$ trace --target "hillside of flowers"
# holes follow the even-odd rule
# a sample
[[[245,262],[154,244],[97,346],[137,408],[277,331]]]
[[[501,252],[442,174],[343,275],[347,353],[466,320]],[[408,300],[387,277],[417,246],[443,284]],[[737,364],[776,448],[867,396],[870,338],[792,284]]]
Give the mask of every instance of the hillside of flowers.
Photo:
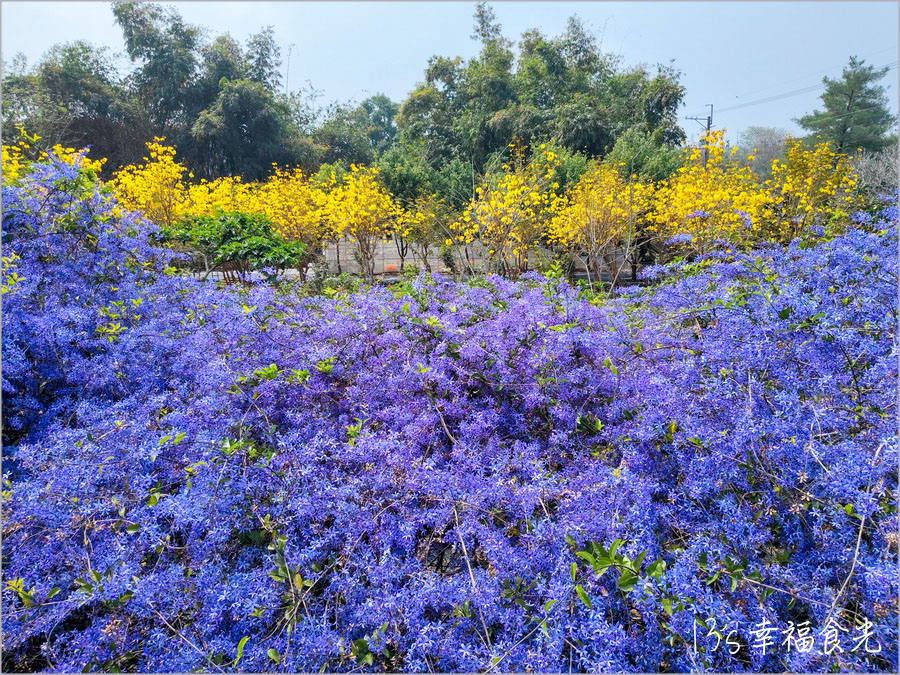
[[[179,275],[179,254],[159,245],[159,223],[123,206],[83,154],[49,156],[26,165],[3,187],[3,669],[19,671],[476,672],[894,671],[897,666],[897,200],[854,213],[839,232],[810,231],[805,238],[738,249],[723,245],[646,270],[647,283],[595,303],[556,275],[482,276],[461,282],[426,273],[399,284],[308,295],[285,283],[214,284]]]

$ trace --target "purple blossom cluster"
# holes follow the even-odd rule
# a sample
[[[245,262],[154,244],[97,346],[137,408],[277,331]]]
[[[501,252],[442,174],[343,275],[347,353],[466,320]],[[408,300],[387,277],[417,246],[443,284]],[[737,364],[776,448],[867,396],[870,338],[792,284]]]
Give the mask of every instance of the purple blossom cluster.
[[[153,227],[137,215],[120,213],[112,199],[74,167],[43,164],[20,186],[3,189],[4,284],[3,311],[3,666],[4,670],[544,672],[579,671],[897,671],[897,238],[895,205],[829,242],[712,255],[654,270],[653,282],[598,306],[564,283],[529,274],[514,283],[494,276],[459,284],[433,274],[396,287],[305,298],[288,285],[224,287],[175,276],[170,251],[153,246]],[[844,626],[830,650],[798,648],[796,626],[816,634],[833,625]],[[756,649],[761,625],[775,637]]]

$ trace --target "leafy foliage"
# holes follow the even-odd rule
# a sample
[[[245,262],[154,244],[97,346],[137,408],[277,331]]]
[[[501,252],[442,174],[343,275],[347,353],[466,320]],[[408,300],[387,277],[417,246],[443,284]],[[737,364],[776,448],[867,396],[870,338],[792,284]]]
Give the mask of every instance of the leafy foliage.
[[[270,269],[273,276],[287,268],[300,267],[306,248],[303,243],[286,241],[273,230],[271,222],[264,215],[235,212],[227,213],[220,212],[213,216],[194,216],[186,218],[173,227],[163,231],[162,235],[165,240],[183,243],[190,250],[199,250],[207,263],[207,272],[223,267],[227,274],[233,273],[243,280],[251,270]]]
[[[474,38],[482,44],[479,54],[466,63],[460,58],[435,57],[430,60],[422,82],[401,105],[397,116],[398,138],[413,145],[422,145],[427,163],[436,171],[454,158],[470,164],[474,173],[486,173],[492,156],[514,142],[553,143],[570,151],[582,153],[591,158],[607,154],[628,130],[637,135],[652,135],[657,148],[676,148],[685,138],[677,122],[677,110],[684,93],[676,70],[660,67],[654,74],[642,67],[620,69],[614,58],[601,52],[598,43],[576,16],[569,19],[564,34],[551,38],[534,29],[523,34],[515,55],[512,42],[506,39],[490,7],[481,2],[476,8]]]

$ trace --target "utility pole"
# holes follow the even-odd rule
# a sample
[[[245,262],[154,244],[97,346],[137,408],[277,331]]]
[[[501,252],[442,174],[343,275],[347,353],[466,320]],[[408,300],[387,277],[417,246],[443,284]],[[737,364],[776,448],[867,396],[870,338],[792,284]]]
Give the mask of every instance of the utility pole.
[[[707,104],[709,108],[709,115],[705,119],[706,124],[705,128],[707,136],[711,130],[713,115],[713,104]],[[702,127],[704,118],[700,117],[686,117],[686,119],[697,121]],[[704,152],[704,168],[708,161],[709,154],[708,145]]]
[[[285,94],[289,93],[289,77],[291,61],[291,53],[296,44],[292,43],[289,46],[287,62],[286,74],[285,85]]]

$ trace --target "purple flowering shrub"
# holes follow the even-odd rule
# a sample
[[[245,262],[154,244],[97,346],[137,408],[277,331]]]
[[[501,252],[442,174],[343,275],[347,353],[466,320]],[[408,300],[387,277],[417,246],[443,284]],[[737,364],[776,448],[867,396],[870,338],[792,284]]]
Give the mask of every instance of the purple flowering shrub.
[[[109,197],[72,167],[49,164],[18,187],[4,188],[4,322],[3,665],[6,670],[403,671],[893,671],[897,666],[897,259],[896,206],[830,242],[710,256],[653,270],[654,283],[596,307],[562,282],[529,275],[515,283],[494,276],[464,284],[425,276],[405,286],[306,298],[284,286],[220,287],[171,274],[172,253],[152,245],[153,227],[134,214],[120,214]],[[807,620],[818,643],[807,652],[783,645],[784,636]],[[823,653],[819,631],[838,622],[840,646]],[[733,656],[724,642],[726,623],[738,648]]]

